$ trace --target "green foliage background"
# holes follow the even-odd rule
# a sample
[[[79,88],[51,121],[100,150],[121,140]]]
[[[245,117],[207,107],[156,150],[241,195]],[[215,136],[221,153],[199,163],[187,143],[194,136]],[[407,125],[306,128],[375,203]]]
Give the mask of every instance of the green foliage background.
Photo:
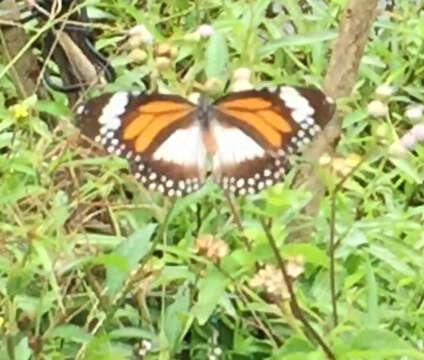
[[[213,184],[171,206],[171,201],[142,189],[128,173],[126,161],[81,147],[72,113],[63,94],[52,92],[52,100],[40,100],[33,96],[20,102],[9,76],[0,76],[0,359],[138,359],[135,350],[142,340],[149,340],[153,346],[146,359],[251,359],[326,359],[325,354],[293,316],[287,304],[274,305],[248,284],[258,270],[257,264],[277,263],[259,220],[264,217],[272,218],[272,231],[283,256],[298,254],[305,258],[305,273],[294,282],[297,297],[309,321],[339,359],[423,359],[424,189],[424,148],[419,144],[414,152],[398,158],[389,154],[389,146],[413,125],[403,114],[408,104],[424,102],[424,21],[420,1],[398,0],[394,11],[380,14],[373,27],[353,94],[338,104],[344,115],[343,133],[337,151],[342,158],[354,152],[366,160],[335,196],[336,278],[339,324],[334,327],[330,292],[328,247],[330,230],[331,196],[325,196],[316,219],[300,214],[312,194],[292,187],[296,166],[281,184],[252,197],[236,200],[245,233],[240,233],[221,190]],[[143,89],[142,76],[152,75],[152,87],[184,95],[212,77],[227,82],[237,67],[252,69],[254,85],[293,84],[320,86],[325,73],[332,41],[336,38],[338,23],[345,0],[307,1],[311,12],[304,13],[296,0],[282,1],[288,12],[271,13],[271,0],[233,1],[203,0],[146,1],[111,0],[86,2],[98,32],[96,45],[107,52],[118,73],[117,82],[106,85],[106,90]],[[153,48],[145,47],[146,59],[138,65],[127,51],[117,51],[123,33],[136,24],[145,24],[158,43],[166,43],[177,50],[170,67],[157,71]],[[231,251],[218,266],[193,251],[196,234],[212,234],[225,240]],[[386,117],[375,118],[367,114],[366,105],[375,98],[375,88],[387,82],[398,89],[387,101],[390,110]],[[210,39],[198,40],[189,36],[202,24],[211,24],[216,31]],[[288,236],[297,230],[313,226],[305,243],[285,243]],[[339,179],[324,169],[322,173],[330,195]],[[41,26],[35,20],[24,26],[35,37]],[[298,34],[287,34],[285,25],[290,20]],[[253,244],[248,252],[241,237],[246,236]],[[6,63],[0,63],[0,74],[4,75]]]

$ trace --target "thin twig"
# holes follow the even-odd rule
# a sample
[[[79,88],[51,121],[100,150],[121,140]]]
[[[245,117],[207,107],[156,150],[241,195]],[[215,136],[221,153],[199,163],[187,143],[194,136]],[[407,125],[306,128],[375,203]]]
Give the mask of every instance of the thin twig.
[[[334,326],[338,325],[337,299],[336,290],[335,262],[335,250],[336,246],[335,237],[336,213],[336,196],[348,178],[350,178],[355,171],[362,165],[366,158],[362,158],[360,162],[353,167],[336,185],[331,195],[331,202],[330,225],[330,236],[329,247],[330,267],[329,271],[330,281],[330,288],[332,304],[333,320]]]
[[[160,241],[163,237],[167,228],[170,217],[175,205],[176,201],[177,200],[173,200],[164,220],[154,240],[153,241],[149,250],[140,261],[139,267],[136,275],[131,278],[126,284],[120,293],[119,299],[115,299],[113,304],[110,308],[105,317],[105,324],[107,324],[113,316],[116,311],[122,306],[128,294],[132,289],[133,284],[138,281],[138,275],[143,269],[148,260],[150,259]]]
[[[249,240],[244,234],[244,228],[241,221],[240,215],[232,200],[230,193],[226,190],[225,189],[224,193],[229,205],[231,213],[232,213],[234,221],[238,229],[241,234],[242,241],[244,242],[246,249],[250,251],[251,249],[251,245]]]
[[[100,285],[95,277],[92,273],[90,269],[87,267],[84,272],[85,272],[87,281],[90,287],[93,291],[103,311],[107,311],[109,307],[109,303],[108,298],[104,296],[105,290],[104,292],[104,288]]]
[[[237,279],[231,276],[231,274],[226,271],[218,264],[216,264],[217,269],[225,276],[230,279],[241,301],[247,309],[249,302],[244,293],[243,288],[249,289],[252,291],[247,285],[240,285]],[[255,320],[257,325],[276,346],[279,344],[281,345],[282,341],[272,330],[271,328],[267,328],[265,325],[253,309],[249,309],[250,312]]]
[[[325,353],[329,360],[336,360],[335,355],[323,339],[307,320],[303,312],[298,303],[291,280],[285,268],[283,260],[275,240],[270,230],[270,224],[266,224],[264,218],[261,218],[261,223],[264,230],[267,238],[272,248],[277,260],[279,267],[281,271],[289,293],[290,295],[290,302],[293,313],[295,317],[301,321],[303,325],[314,339],[321,347]]]

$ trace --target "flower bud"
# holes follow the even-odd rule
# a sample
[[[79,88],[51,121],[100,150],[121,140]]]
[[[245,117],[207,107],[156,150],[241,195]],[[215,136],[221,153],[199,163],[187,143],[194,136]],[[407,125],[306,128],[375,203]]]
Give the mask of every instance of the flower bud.
[[[143,63],[147,58],[147,53],[143,50],[139,48],[137,48],[130,51],[129,56],[131,59],[132,60],[137,63]]]
[[[376,90],[376,96],[380,98],[384,99],[388,98],[394,94],[395,90],[395,88],[394,87],[387,84],[383,84],[379,86],[378,86]]]
[[[367,110],[369,114],[375,117],[382,117],[387,115],[388,113],[388,105],[379,100],[374,100],[370,102],[367,107]]]
[[[160,71],[161,71],[165,70],[169,68],[171,64],[171,60],[167,57],[161,56],[162,57],[157,57],[155,61],[156,68]]]
[[[424,105],[420,104],[415,104],[408,107],[404,114],[406,118],[407,118],[411,121],[415,122],[422,119],[424,114]]]
[[[201,24],[196,31],[202,39],[203,38],[210,37],[214,32],[214,28],[210,25],[206,24]]]

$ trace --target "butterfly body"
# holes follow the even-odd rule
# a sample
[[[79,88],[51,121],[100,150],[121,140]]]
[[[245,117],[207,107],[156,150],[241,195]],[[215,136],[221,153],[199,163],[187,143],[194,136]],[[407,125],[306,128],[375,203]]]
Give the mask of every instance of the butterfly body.
[[[273,90],[251,90],[229,94],[211,103],[207,96],[200,96],[198,103],[194,104],[180,96],[159,94],[147,95],[136,95],[125,92],[106,94],[91,100],[79,110],[81,131],[105,147],[108,152],[128,159],[135,177],[149,190],[157,191],[169,196],[182,196],[198,190],[210,172],[221,186],[238,195],[253,194],[281,180],[288,167],[288,156],[297,152],[314,137],[331,118],[335,108],[333,103],[321,90],[283,86]]]

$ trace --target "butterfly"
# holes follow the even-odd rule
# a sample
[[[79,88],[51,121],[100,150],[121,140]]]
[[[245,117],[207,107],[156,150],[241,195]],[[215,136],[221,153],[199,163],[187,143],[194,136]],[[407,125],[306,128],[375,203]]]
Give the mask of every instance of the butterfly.
[[[107,93],[95,98],[78,108],[79,125],[83,134],[104,146],[107,152],[125,158],[129,161],[131,170],[136,179],[148,189],[169,196],[183,196],[199,190],[210,174],[225,189],[237,195],[253,194],[280,181],[289,167],[289,158],[291,154],[299,153],[330,120],[335,110],[334,101],[318,89],[287,86],[280,86],[273,89],[249,90],[228,94],[212,102],[202,94],[196,104],[178,95],[158,94],[143,94],[127,92]]]

